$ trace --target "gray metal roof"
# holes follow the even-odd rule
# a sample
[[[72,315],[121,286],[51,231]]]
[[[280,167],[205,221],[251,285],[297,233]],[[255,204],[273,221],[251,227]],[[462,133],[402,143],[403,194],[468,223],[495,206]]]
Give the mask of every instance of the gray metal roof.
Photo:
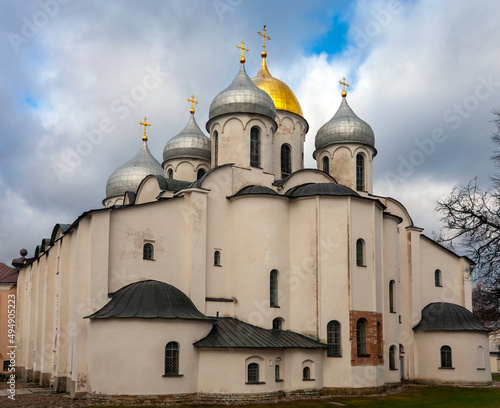
[[[346,98],[343,97],[340,107],[332,118],[318,130],[315,140],[315,147],[318,149],[333,144],[353,142],[368,145],[374,147],[375,143],[374,133],[371,127],[364,121],[359,118],[352,110],[348,104]]]
[[[420,322],[412,329],[416,331],[489,331],[489,329],[482,325],[472,313],[467,309],[457,304],[442,302],[429,303],[424,309],[422,309]]]
[[[235,193],[232,197],[244,196],[249,195],[280,195],[275,191],[268,187],[264,186],[255,185],[252,185],[241,188],[236,194]]]
[[[154,318],[171,319],[208,320],[214,320],[207,317],[199,311],[187,295],[172,285],[162,282],[154,280],[146,280],[133,283],[126,286],[111,294],[112,299],[102,308],[86,318],[97,318],[101,319],[114,317],[119,318],[143,318],[150,319]]]
[[[295,332],[284,330],[272,330],[266,329],[249,324],[235,318],[229,317],[219,317],[211,331],[206,337],[194,343],[194,346],[199,347],[224,348],[292,348],[315,349],[320,349],[327,348],[325,344]]]
[[[114,171],[108,179],[106,187],[106,198],[124,194],[127,191],[136,191],[141,181],[149,174],[158,175],[163,175],[163,169],[158,161],[153,156],[149,150],[146,141],[144,141],[142,146],[136,154],[127,162]]]
[[[274,121],[276,116],[276,109],[273,101],[267,93],[256,86],[248,76],[245,70],[244,64],[241,64],[240,70],[230,85],[216,96],[210,105],[209,114],[209,121],[218,116],[230,113],[252,113],[261,114],[270,118]]]
[[[350,188],[346,186],[340,184],[332,183],[307,183],[291,188],[284,194],[292,198],[315,196],[353,196],[360,197],[360,195]]]
[[[163,151],[163,160],[165,161],[176,158],[197,158],[207,160],[211,160],[211,141],[201,130],[197,124],[193,113],[192,113],[188,122],[183,130],[177,135],[169,140],[166,144]]]

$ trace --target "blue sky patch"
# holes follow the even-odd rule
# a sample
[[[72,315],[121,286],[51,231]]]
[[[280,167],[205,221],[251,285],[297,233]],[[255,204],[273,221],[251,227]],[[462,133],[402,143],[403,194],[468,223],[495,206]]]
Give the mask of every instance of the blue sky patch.
[[[30,97],[25,97],[23,100],[24,103],[35,109],[38,109],[39,106],[37,102]]]

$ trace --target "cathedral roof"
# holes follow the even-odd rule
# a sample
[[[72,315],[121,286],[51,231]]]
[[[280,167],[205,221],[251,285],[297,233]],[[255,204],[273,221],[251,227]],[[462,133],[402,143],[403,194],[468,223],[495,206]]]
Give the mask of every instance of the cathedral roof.
[[[296,186],[288,190],[285,195],[293,198],[314,196],[318,195],[323,196],[353,196],[360,197],[360,195],[350,188],[346,186],[340,184],[332,183],[307,183],[300,185]]]
[[[482,325],[472,313],[467,309],[457,304],[442,302],[435,302],[427,305],[421,312],[421,321],[412,329],[416,331],[488,331],[489,329]]]
[[[249,113],[260,114],[268,117],[274,121],[276,116],[276,109],[272,99],[267,93],[257,87],[248,76],[242,62],[240,70],[230,85],[216,96],[210,105],[209,114],[209,121],[221,115],[232,113]]]
[[[135,155],[127,162],[115,170],[108,179],[106,187],[106,198],[124,194],[127,191],[136,191],[140,183],[146,176],[151,174],[156,175],[163,175],[163,170],[160,164],[153,156],[149,150],[147,145],[147,141],[143,141],[143,145]]]
[[[210,333],[204,338],[194,343],[194,346],[199,347],[224,348],[294,348],[317,349],[327,348],[325,344],[295,332],[284,330],[274,330],[266,329],[249,324],[235,318],[229,317],[219,317],[213,327]]]
[[[154,280],[145,280],[130,284],[111,294],[112,299],[102,308],[86,318],[99,318],[99,319],[116,317],[119,318],[143,318],[150,319],[154,318],[171,319],[208,320],[214,320],[207,317],[199,311],[187,295],[172,285],[162,282]]]
[[[315,140],[315,146],[317,150],[332,144],[347,143],[351,142],[364,144],[374,147],[375,143],[374,133],[371,127],[364,121],[355,114],[348,104],[344,95],[340,107],[332,118],[318,130]]]
[[[252,80],[255,85],[267,93],[273,101],[276,109],[291,112],[303,117],[302,109],[297,98],[291,89],[282,81],[272,76],[268,70],[265,56],[262,59],[262,64],[257,74]]]
[[[180,133],[169,140],[166,144],[163,151],[163,160],[165,161],[176,158],[197,158],[205,160],[211,160],[211,143],[209,138],[202,132],[197,123],[194,116],[194,113],[191,113],[190,118],[184,129]]]

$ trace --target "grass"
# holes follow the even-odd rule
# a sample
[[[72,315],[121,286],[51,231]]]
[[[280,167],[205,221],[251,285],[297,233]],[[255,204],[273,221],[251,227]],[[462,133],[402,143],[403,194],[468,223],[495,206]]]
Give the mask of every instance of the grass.
[[[487,408],[500,408],[500,388],[477,388],[418,386],[411,386],[402,391],[382,396],[354,397],[337,397],[333,396],[328,400],[317,400],[297,401],[274,404],[249,405],[245,408],[333,408],[337,406],[343,406],[349,408],[448,408],[472,408],[476,407]],[[170,406],[170,408],[220,408],[227,407],[227,405],[209,405],[183,406]],[[500,375],[496,375],[493,380],[500,381]],[[115,406],[111,408],[130,408],[123,406],[117,407]],[[101,406],[93,406],[92,408],[104,408]]]

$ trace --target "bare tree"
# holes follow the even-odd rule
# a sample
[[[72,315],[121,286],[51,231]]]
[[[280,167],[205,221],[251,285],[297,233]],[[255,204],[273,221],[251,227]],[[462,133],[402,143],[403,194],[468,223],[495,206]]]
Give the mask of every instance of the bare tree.
[[[438,238],[440,242],[458,250],[476,262],[471,271],[474,284],[473,301],[475,315],[486,325],[494,330],[500,328],[500,173],[491,176],[492,186],[486,190],[480,189],[477,177],[466,185],[457,185],[448,196],[438,202],[436,210],[442,214],[443,227]],[[494,122],[496,129],[492,136],[492,141],[500,147],[500,111],[496,110],[492,112],[495,117]],[[496,150],[491,157],[495,164],[500,170],[500,150]]]

